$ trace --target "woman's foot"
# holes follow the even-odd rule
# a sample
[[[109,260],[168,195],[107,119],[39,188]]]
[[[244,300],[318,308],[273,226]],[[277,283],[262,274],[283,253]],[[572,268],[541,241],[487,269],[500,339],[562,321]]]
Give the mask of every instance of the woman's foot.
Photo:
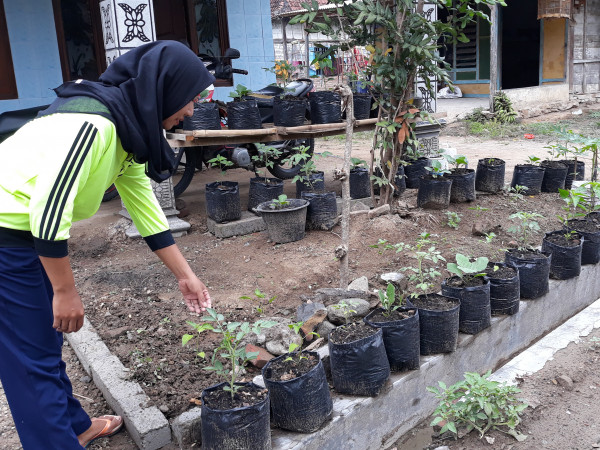
[[[78,436],[79,444],[86,449],[91,443],[97,439],[111,436],[117,433],[123,427],[123,420],[121,416],[107,415],[96,418],[92,418],[92,424],[88,430]]]

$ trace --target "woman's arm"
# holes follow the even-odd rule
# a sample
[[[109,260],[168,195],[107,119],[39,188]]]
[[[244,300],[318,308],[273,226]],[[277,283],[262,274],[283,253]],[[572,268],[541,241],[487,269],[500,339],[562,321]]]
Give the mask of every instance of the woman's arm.
[[[155,251],[156,254],[171,271],[177,279],[179,284],[179,288],[183,295],[186,303],[190,311],[200,313],[211,307],[211,299],[205,285],[197,277],[193,272],[186,260],[176,245],[172,245],[159,249]]]

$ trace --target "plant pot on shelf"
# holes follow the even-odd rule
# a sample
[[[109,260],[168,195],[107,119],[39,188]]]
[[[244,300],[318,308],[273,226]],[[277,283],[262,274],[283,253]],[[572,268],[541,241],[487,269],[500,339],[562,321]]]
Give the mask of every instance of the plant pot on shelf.
[[[318,91],[309,93],[310,113],[311,123],[316,124],[336,123],[341,121],[341,98],[339,94],[331,91]]]
[[[319,171],[314,173],[310,173],[308,177],[310,182],[306,183],[301,181],[296,181],[296,198],[301,198],[302,192],[315,192],[324,191],[325,187],[324,180],[324,172]]]
[[[318,230],[329,231],[338,223],[337,202],[335,192],[331,191],[327,192],[311,192],[305,191],[301,193],[302,199],[309,201],[306,217],[306,230]]]
[[[542,192],[557,193],[560,189],[564,189],[568,169],[566,165],[557,161],[543,161],[540,166],[544,168],[544,174],[541,189]]]
[[[371,94],[354,93],[353,96],[354,118],[357,120],[368,119],[370,115],[371,109]]]
[[[583,243],[581,259],[581,264],[584,265],[597,264],[600,260],[600,230],[595,222],[589,219],[573,219],[568,221],[568,229],[576,232],[583,236],[584,239]]]
[[[333,406],[325,371],[319,356],[316,352],[304,352],[300,353],[287,353],[269,361],[262,370],[263,379],[269,392],[272,415],[271,424],[280,428],[297,432],[308,433],[318,430],[326,420],[332,416]]]
[[[185,117],[183,121],[183,130],[221,130],[221,122],[219,110],[217,103],[209,102],[205,103],[194,104],[194,109],[192,117]]]
[[[524,186],[528,189],[525,192],[526,195],[536,195],[540,193],[544,175],[544,168],[536,165],[528,164],[519,164],[515,166],[511,183],[511,187],[513,188],[518,185],[520,186]]]
[[[275,96],[273,100],[273,121],[275,126],[292,127],[304,125],[308,104],[306,98],[300,97],[283,97]]]
[[[457,347],[459,324],[459,317],[460,301],[455,298],[450,298],[437,294],[428,294],[426,295],[420,295],[415,298],[411,299],[412,304],[417,308],[419,313],[420,333],[420,351],[421,355],[427,355],[439,353],[447,353],[455,351]]]
[[[384,315],[385,310],[381,308],[376,309],[367,315],[364,319],[365,323],[377,328],[381,328],[383,332],[383,339],[385,348],[391,371],[394,372],[419,369],[420,365],[420,336],[419,317],[418,310],[413,307],[404,308],[404,307],[391,312],[388,316]]]
[[[208,450],[234,450],[248,448],[266,450],[271,450],[269,394],[265,390],[251,383],[237,383],[245,393],[257,397],[257,402],[253,404],[249,401],[251,397],[245,396],[243,400],[238,400],[240,405],[250,403],[250,405],[236,407],[226,406],[231,396],[229,392],[222,390],[228,383],[221,383],[203,390],[201,396],[202,403],[201,410],[202,421],[201,422],[202,448]]]
[[[465,276],[462,280],[458,276],[453,276],[443,281],[441,287],[442,295],[460,300],[459,325],[459,331],[468,334],[476,334],[491,325],[490,286],[489,280],[482,277]]]
[[[350,170],[350,176],[349,180],[350,190],[350,195],[352,199],[366,198],[371,196],[371,191],[369,175],[369,170],[365,168],[359,167]]]
[[[474,201],[476,199],[475,188],[475,172],[473,169],[460,168],[456,169],[451,169],[449,174],[445,176],[452,181],[450,199],[450,203],[461,203]]]
[[[566,232],[562,230],[558,230],[546,234],[542,242],[542,251],[553,254],[550,266],[550,277],[554,279],[563,280],[573,278],[579,275],[581,271],[581,258],[584,239],[581,235],[574,233],[568,237],[565,236]]]
[[[429,166],[429,160],[425,157],[420,157],[419,159],[407,161],[407,163],[404,167],[405,174],[406,186],[409,189],[415,189],[419,188],[419,184],[422,176],[428,173],[425,167]]]
[[[486,272],[486,277],[490,283],[490,303],[492,315],[514,315],[519,311],[520,297],[520,283],[518,270],[503,263],[489,263]],[[498,270],[493,270],[495,266]]]
[[[262,128],[262,122],[258,105],[255,99],[245,99],[247,100],[230,102],[226,104],[227,110],[227,127],[230,129],[258,129]]]
[[[241,219],[241,212],[239,186],[237,182],[227,181],[223,181],[206,184],[205,194],[206,202],[206,208],[207,216],[218,223],[222,223]]]
[[[497,158],[482,158],[478,162],[475,179],[475,189],[478,191],[492,193],[500,193],[504,188],[504,181],[506,164],[504,160]]]
[[[279,195],[283,194],[284,184],[283,180],[276,178],[258,177],[249,178],[250,180],[248,203],[248,210],[253,211],[259,204],[279,197]]]
[[[426,209],[447,209],[450,203],[451,189],[453,181],[445,177],[429,175],[424,175],[421,179],[420,185],[418,189],[417,202],[417,206]]]
[[[524,299],[536,299],[546,294],[549,290],[549,281],[550,267],[552,256],[550,253],[541,252],[537,250],[532,250],[508,249],[505,254],[505,263],[509,266],[515,268],[519,272],[520,290],[520,296]]]
[[[390,368],[385,349],[382,330],[360,322],[357,322],[337,327],[331,331],[328,342],[332,377],[334,388],[338,393],[345,394],[367,396],[377,396],[390,374]]]
[[[568,166],[567,167],[567,175],[565,181],[565,189],[571,189],[572,187],[573,181],[583,181],[585,176],[585,165],[584,161],[566,160],[562,160],[558,161]]]
[[[272,201],[260,203],[255,209],[261,216],[265,223],[269,237],[273,242],[280,243],[286,243],[300,240],[304,238],[306,225],[306,214],[309,201],[302,199],[288,199],[288,204],[279,208],[274,206]]]

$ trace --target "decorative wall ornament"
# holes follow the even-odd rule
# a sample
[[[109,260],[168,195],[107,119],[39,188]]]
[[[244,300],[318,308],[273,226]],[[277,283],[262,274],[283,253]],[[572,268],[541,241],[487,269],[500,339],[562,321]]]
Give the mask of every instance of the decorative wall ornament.
[[[433,77],[429,79],[433,89],[434,94],[433,97],[427,89],[426,84],[423,78],[418,78],[415,84],[415,97],[422,99],[423,104],[422,109],[430,113],[435,113],[437,110],[437,80]],[[433,21],[437,20],[437,8],[435,4],[429,3],[425,3],[421,15],[429,21]]]
[[[156,40],[156,36],[154,20],[154,12],[151,0],[100,0],[99,5],[102,16],[102,23],[107,65],[111,63],[117,57],[142,44]]]
[[[125,19],[124,24],[127,28],[127,34],[122,40],[123,43],[127,43],[131,41],[135,38],[139,38],[143,42],[150,42],[150,39],[144,34],[144,30],[143,28],[146,23],[144,19],[143,12],[147,5],[145,4],[140,4],[134,9],[130,6],[124,3],[117,4],[125,11]]]
[[[105,6],[101,6],[101,10],[103,19],[104,45],[115,44],[115,41],[113,35],[113,31],[114,27],[113,22],[113,18],[111,12],[111,4],[107,3]]]

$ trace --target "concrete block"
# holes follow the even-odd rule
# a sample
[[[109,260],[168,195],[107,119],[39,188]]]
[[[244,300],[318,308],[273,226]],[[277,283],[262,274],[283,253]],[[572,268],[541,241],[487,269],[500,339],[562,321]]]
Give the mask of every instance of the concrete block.
[[[266,230],[266,226],[262,217],[256,215],[248,211],[241,211],[241,219],[239,220],[225,223],[217,223],[213,220],[207,217],[207,226],[209,231],[218,238],[228,238],[228,237],[244,235]]]
[[[201,408],[197,407],[187,411],[182,414],[175,419],[172,424],[173,435],[180,449],[187,449],[192,448],[193,445],[199,446],[201,443]]]

